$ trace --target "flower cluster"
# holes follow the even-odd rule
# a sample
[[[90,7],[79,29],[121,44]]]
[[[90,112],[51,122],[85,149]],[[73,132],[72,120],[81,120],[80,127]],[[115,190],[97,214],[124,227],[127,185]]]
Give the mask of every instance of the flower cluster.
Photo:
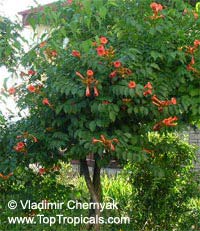
[[[164,119],[156,124],[154,125],[153,130],[156,131],[160,130],[161,128],[165,126],[169,127],[173,127],[177,125],[178,124],[174,122],[178,120],[179,119],[175,116],[173,117],[171,117]]]
[[[27,86],[27,90],[31,93],[39,93],[37,94],[41,93],[40,90],[42,87],[42,85],[35,86],[32,84],[31,84]],[[42,103],[44,105],[46,105],[52,108],[53,108],[53,105],[49,102],[48,98],[43,98]]]
[[[60,170],[60,166],[56,165],[54,165],[54,166],[50,168],[46,168],[42,166],[38,163],[32,163],[34,164],[29,164],[29,168],[36,174],[39,174],[41,176],[45,174],[46,173],[52,172],[56,172]]]
[[[32,84],[31,84],[27,86],[27,90],[31,93],[36,93],[40,94],[41,93],[40,90],[42,87],[42,85],[35,86]],[[43,98],[42,100],[42,104],[50,107],[53,108],[53,105],[49,102],[48,98]]]
[[[195,73],[199,73],[199,72],[195,67],[194,69],[195,60],[194,55],[200,45],[200,40],[195,40],[193,44],[193,46],[185,46],[178,49],[181,50],[184,48],[186,49],[186,53],[192,56],[191,59],[190,63],[187,66],[187,70],[190,71],[194,72]]]
[[[153,94],[152,93],[153,88],[151,83],[149,81],[144,87],[145,92],[144,90],[143,94],[144,96],[149,95]]]
[[[112,46],[108,47],[107,45],[108,43],[108,39],[105,37],[103,36],[99,38],[99,42],[93,42],[92,45],[96,47],[96,51],[98,56],[108,60],[110,62],[112,61],[115,55],[115,51],[113,47]]]
[[[159,16],[159,12],[163,10],[163,6],[160,4],[154,2],[150,4],[150,6],[153,12],[153,16],[149,17],[152,19],[164,18],[164,15],[160,14]]]
[[[164,100],[166,101],[159,100],[157,96],[155,95],[153,96],[152,97],[152,103],[157,106],[158,106],[158,110],[161,111],[163,111],[163,107],[165,107],[171,105],[175,105],[177,103],[176,98],[172,97],[171,100]]]
[[[26,73],[22,71],[20,73],[20,77],[29,76],[33,76],[37,74],[36,71],[35,71],[31,69],[30,70],[29,69],[27,73]]]
[[[166,126],[176,126],[177,124],[178,123],[173,123],[179,119],[175,116],[174,117],[170,117],[166,119],[165,119],[161,122]]]
[[[32,84],[31,84],[27,86],[27,90],[31,93],[40,93],[40,89],[42,88],[42,85],[38,85],[36,86]]]
[[[46,48],[44,52],[45,56],[49,59],[51,60],[55,59],[58,55],[57,51],[55,50],[49,49],[51,48]]]
[[[14,146],[14,150],[18,152],[24,152],[25,154],[26,150],[26,146],[24,142],[19,142],[15,145],[17,146]]]
[[[87,70],[86,77],[84,77],[81,73],[77,72],[76,71],[76,75],[80,77],[82,81],[82,83],[86,85],[86,91],[85,93],[86,97],[90,97],[91,95],[91,88],[93,88],[94,94],[95,97],[99,96],[99,92],[97,88],[98,81],[94,78],[94,74],[92,70]]]
[[[38,141],[38,139],[33,135],[27,132],[25,132],[21,135],[19,135],[15,138],[20,139],[21,139],[23,140],[19,142],[14,146],[14,150],[18,152],[28,153],[27,152],[26,147],[26,143],[27,139],[30,139],[32,142],[37,143]]]
[[[56,172],[60,170],[60,167],[58,166],[54,166],[51,168],[45,168],[40,166],[38,170],[39,175],[41,176],[45,174],[46,173],[52,172]]]
[[[31,69],[26,73],[24,72],[20,72],[20,76],[22,77],[27,76],[32,76],[36,75],[36,71],[35,71]],[[7,92],[11,95],[14,95],[15,94],[17,89],[20,85],[19,85],[16,87],[13,86],[8,89],[7,88]],[[27,89],[31,92],[35,91],[34,90],[32,85],[29,85]]]
[[[115,52],[114,51],[112,47],[111,47],[108,49],[107,50],[105,46],[108,42],[108,39],[105,37],[103,36],[99,38],[100,42],[100,46],[99,44],[98,47],[97,44],[95,41],[93,44],[94,46],[97,46],[97,48],[96,49],[98,56],[102,56],[110,58],[113,57]]]
[[[128,68],[123,67],[122,63],[121,62],[117,60],[118,61],[113,62],[113,65],[116,69],[109,74],[110,78],[113,78],[117,76],[118,75],[122,77],[123,78],[124,78],[132,74],[132,71]]]
[[[102,143],[106,149],[111,151],[115,151],[115,145],[114,147],[113,142],[116,143],[120,142],[118,141],[119,140],[115,138],[110,140],[106,139],[104,135],[102,135],[101,134],[100,139],[97,139],[93,138],[92,143],[94,144],[98,143]]]
[[[22,139],[20,138],[26,139],[30,139],[35,143],[39,142],[38,141],[38,139],[33,135],[27,132],[25,132],[21,135],[19,135],[18,134],[17,139]]]
[[[44,55],[49,59],[55,59],[58,55],[57,51],[54,49],[52,49],[48,47],[44,50]],[[44,41],[39,44],[39,48],[44,48],[46,45],[47,47],[47,43],[48,42]]]

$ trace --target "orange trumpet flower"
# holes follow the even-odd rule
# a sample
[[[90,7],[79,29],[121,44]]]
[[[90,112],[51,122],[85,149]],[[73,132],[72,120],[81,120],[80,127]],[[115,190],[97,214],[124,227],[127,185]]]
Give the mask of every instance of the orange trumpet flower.
[[[7,175],[3,175],[5,174],[0,173],[0,178],[2,178],[4,180],[8,180],[13,174],[14,173],[10,173]]]
[[[117,140],[119,139],[114,138],[110,140],[106,139],[104,135],[102,135],[101,134],[100,139],[97,139],[93,138],[92,143],[94,144],[98,143],[102,143],[105,147],[107,149],[113,151],[115,151],[115,145],[114,147],[113,142],[116,143],[120,142]]]

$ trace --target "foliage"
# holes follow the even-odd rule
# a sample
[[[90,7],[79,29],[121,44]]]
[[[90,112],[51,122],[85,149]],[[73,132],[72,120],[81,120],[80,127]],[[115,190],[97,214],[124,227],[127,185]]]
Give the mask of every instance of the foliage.
[[[9,19],[0,16],[0,55],[1,59],[0,66],[4,65],[8,68],[16,66],[18,62],[17,63],[17,59],[23,50],[22,49],[21,42],[26,40],[21,37],[20,32],[22,29],[20,25],[16,23],[11,22]],[[13,68],[12,71],[17,69]]]
[[[42,224],[37,224],[37,226],[25,225],[16,225],[16,227],[9,225],[7,221],[7,217],[14,216],[25,216],[30,215],[35,216],[39,214],[44,214],[49,217],[58,215],[58,213],[67,216],[86,216],[88,215],[86,210],[66,210],[65,207],[61,210],[52,210],[48,211],[44,210],[23,210],[20,208],[16,209],[15,212],[6,208],[8,201],[13,199],[19,202],[20,200],[24,201],[29,200],[32,202],[40,202],[42,201],[57,202],[57,201],[66,203],[70,200],[77,200],[80,202],[89,202],[87,186],[86,185],[83,178],[78,175],[77,172],[72,171],[72,166],[63,162],[59,163],[60,168],[57,172],[52,171],[47,172],[42,175],[39,173],[39,169],[36,165],[26,169],[22,168],[18,168],[15,172],[14,176],[10,177],[7,181],[0,180],[0,191],[2,196],[0,200],[1,223],[0,228],[3,230],[25,230],[36,230],[40,230],[45,228],[45,230],[52,230],[52,227]],[[104,185],[103,190],[106,202],[112,201],[112,199],[119,203],[120,211],[108,211],[101,214],[106,218],[110,216],[117,216],[126,214],[129,210],[126,208],[129,204],[129,200],[131,195],[131,186],[120,173],[118,176],[111,176],[103,175],[102,180]],[[58,224],[53,226],[54,229],[61,231],[67,228],[71,230],[79,230],[79,226],[75,228],[71,225],[64,225]],[[109,227],[105,226],[102,230],[112,230],[114,226]],[[123,225],[116,225],[118,231],[120,228],[125,229]],[[84,225],[82,225],[80,230],[84,230]]]
[[[170,173],[172,171],[176,172],[177,166],[173,169],[174,165],[167,165],[167,173],[170,172],[165,176],[160,174],[161,169],[166,170],[164,166],[160,167],[164,162],[157,153],[156,157],[152,159],[151,163],[144,163],[140,165],[136,165],[128,164],[120,174],[113,176],[103,175],[102,178],[103,191],[105,202],[112,201],[111,198],[118,202],[119,210],[108,210],[103,212],[102,216],[107,217],[114,216],[123,216],[127,215],[131,217],[131,225],[107,225],[102,227],[103,230],[135,230],[149,230],[150,228],[157,231],[171,231],[173,229],[179,231],[193,230],[197,231],[199,226],[199,214],[200,208],[199,206],[200,200],[197,186],[194,182],[190,170],[190,164],[187,164],[180,175]],[[83,202],[89,202],[87,187],[82,177],[71,170],[71,165],[60,163],[61,167],[57,173],[50,172],[42,175],[29,169],[24,170],[20,169],[16,172],[17,178],[13,177],[6,181],[1,180],[0,187],[2,196],[0,205],[1,217],[1,229],[5,230],[10,228],[6,221],[8,216],[13,216],[13,211],[5,209],[9,200],[12,199],[25,201],[26,199],[39,202],[45,199],[51,202],[58,201],[62,201],[66,202],[73,198]],[[179,159],[183,150],[189,150],[192,159],[193,148],[182,142],[175,137],[171,137],[170,142],[180,151],[176,154],[172,152],[167,154],[168,158]],[[80,210],[69,211],[65,209],[58,212],[66,216],[76,216],[87,215],[86,211]],[[30,214],[32,211],[17,209],[15,216],[19,215]],[[15,227],[21,230],[28,230],[33,228],[29,225],[24,225]],[[57,209],[49,212],[45,211],[45,216],[50,216],[57,215]],[[36,225],[33,230],[41,230],[45,225]],[[61,225],[52,226],[60,231],[65,227]],[[158,171],[153,171],[154,166],[160,169]],[[52,227],[45,227],[46,230],[52,230]],[[36,214],[44,213],[35,210]],[[183,159],[179,165],[186,161]],[[163,142],[162,137],[158,142]],[[72,230],[70,224],[68,229]],[[164,156],[164,153],[159,155]]]
[[[15,170],[14,176],[10,177],[7,181],[0,179],[0,191],[2,196],[0,200],[0,204],[1,220],[0,229],[5,230],[32,230],[34,227],[34,230],[39,230],[43,229],[48,230],[53,230],[48,224],[45,228],[43,224],[38,224],[37,226],[28,224],[24,225],[19,224],[15,226],[8,224],[8,217],[13,216],[30,216],[28,217],[35,216],[42,214],[49,217],[59,215],[57,214],[62,214],[66,216],[80,216],[82,211],[81,211],[76,214],[72,214],[72,211],[66,209],[64,206],[62,210],[41,210],[22,209],[19,205],[14,214],[12,210],[7,209],[7,205],[8,201],[14,199],[19,203],[20,199],[24,202],[28,200],[39,203],[40,202],[48,203],[46,202],[64,202],[65,204],[70,200],[79,200],[83,194],[83,190],[76,185],[70,184],[70,182],[63,184],[59,179],[62,175],[62,165],[53,167],[55,169],[45,169],[45,172],[41,171],[42,166],[36,164],[32,164],[27,168],[20,167]],[[58,224],[54,226],[55,229],[60,231],[65,229],[60,225]],[[70,176],[70,171],[68,172],[65,171],[65,174]],[[71,227],[69,225],[69,230]]]
[[[133,186],[133,192],[132,199],[134,227],[135,230],[167,230],[198,230],[199,226],[199,207],[197,203],[196,206],[192,206],[195,202],[198,203],[199,199],[199,187],[193,178],[194,173],[192,172],[194,156],[195,155],[194,148],[183,141],[178,137],[174,135],[162,136],[157,134],[155,135],[150,134],[149,139],[152,151],[149,154],[149,160],[139,164],[130,164],[127,168],[129,179]],[[166,145],[170,145],[170,150],[166,150]]]
[[[28,108],[30,113],[26,126],[22,127],[21,132],[27,131],[37,137],[39,142],[33,145],[25,144],[28,156],[42,162],[49,160],[48,155],[56,160],[61,157],[59,149],[67,149],[63,157],[79,159],[83,158],[89,153],[98,153],[102,164],[106,164],[112,156],[116,156],[120,159],[139,161],[145,157],[142,150],[147,138],[148,131],[157,130],[162,133],[166,131],[174,130],[176,124],[171,122],[178,120],[179,126],[196,122],[199,116],[199,72],[188,71],[186,67],[190,62],[190,58],[194,57],[198,67],[199,50],[197,46],[194,55],[186,52],[199,37],[198,27],[200,22],[190,13],[183,15],[182,11],[185,7],[183,1],[178,8],[163,8],[161,16],[165,18],[152,18],[153,13],[150,7],[150,1],[141,2],[133,1],[127,2],[121,1],[111,2],[113,1],[91,2],[86,0],[80,5],[75,0],[70,6],[64,7],[59,12],[53,12],[51,23],[54,28],[58,27],[50,36],[49,40],[42,43],[25,55],[22,64],[28,68],[26,72],[21,73],[24,83],[15,94],[19,97],[18,106],[22,109]],[[93,138],[99,139],[102,134],[108,141],[117,138],[119,143],[115,145],[115,152],[100,143],[92,143]],[[92,70],[92,83],[88,84],[87,70]],[[63,47],[63,41],[67,36],[69,40],[67,47]],[[100,54],[102,44],[105,54]],[[96,43],[96,47],[92,45],[92,41]],[[120,20],[116,15],[121,15]]]

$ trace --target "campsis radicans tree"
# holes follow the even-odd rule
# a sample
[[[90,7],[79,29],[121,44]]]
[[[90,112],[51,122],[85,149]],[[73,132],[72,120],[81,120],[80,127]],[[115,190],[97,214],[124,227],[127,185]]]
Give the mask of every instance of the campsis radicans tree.
[[[98,202],[102,201],[100,177],[100,170],[102,166],[107,166],[110,160],[115,159],[122,163],[127,160],[134,161],[147,161],[151,157],[148,153],[148,132],[157,133],[172,132],[190,124],[198,124],[199,114],[199,78],[198,65],[200,61],[199,42],[200,44],[199,19],[190,14],[183,14],[186,7],[183,2],[179,5],[175,0],[172,5],[165,6],[152,1],[93,1],[85,0],[80,2],[75,0],[65,7],[57,7],[58,11],[53,13],[54,17],[42,17],[41,21],[35,21],[35,25],[41,23],[50,25],[54,28],[48,38],[22,57],[21,64],[25,69],[17,71],[23,83],[20,87],[6,90],[13,97],[17,97],[18,106],[22,109],[29,109],[29,114],[21,126],[22,134],[19,140],[15,139],[8,155],[25,163],[37,161],[45,166],[54,164],[59,159],[76,159],[80,161],[82,172],[84,176],[93,202]],[[94,171],[93,178],[90,176],[86,159],[88,154],[94,154]],[[63,46],[63,41],[66,37],[70,39],[67,46]],[[100,211],[96,209],[92,215],[100,215]],[[96,224],[95,229],[99,231],[99,224]]]

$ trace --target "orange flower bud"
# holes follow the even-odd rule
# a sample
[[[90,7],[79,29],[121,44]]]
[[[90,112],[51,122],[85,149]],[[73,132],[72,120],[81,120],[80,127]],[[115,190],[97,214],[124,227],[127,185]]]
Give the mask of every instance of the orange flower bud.
[[[193,15],[196,20],[198,19],[198,13],[194,12],[193,11]]]
[[[36,74],[37,73],[33,70],[29,70],[28,72],[29,73],[27,74],[32,76]]]
[[[149,81],[144,87],[144,88],[153,89],[152,85]]]
[[[45,173],[46,173],[46,169],[44,168],[39,168],[39,174],[42,175]]]
[[[29,85],[27,88],[29,92],[33,93],[37,90],[36,89],[33,85]]]
[[[134,81],[130,81],[128,85],[128,86],[130,89],[134,89],[136,87],[136,83]]]
[[[14,150],[18,152],[20,152],[24,150],[25,148],[25,143],[23,142],[18,142],[16,146],[14,146]]]
[[[95,97],[99,96],[99,94],[98,90],[96,86],[94,86],[94,95]]]
[[[177,103],[176,98],[172,97],[174,98],[171,98],[171,103],[175,105]]]
[[[93,138],[92,141],[93,144],[100,142],[101,142],[103,141]]]
[[[72,52],[72,56],[80,58],[81,56],[80,52],[76,50],[73,50]]]
[[[58,55],[57,51],[56,50],[52,50],[51,53],[52,56],[55,57]]]
[[[108,43],[108,39],[107,38],[102,36],[101,38],[100,36],[100,40],[101,44],[107,44]]]
[[[92,77],[94,74],[92,70],[87,70],[87,76]]]
[[[116,61],[113,63],[114,67],[118,68],[122,65],[120,61]]]
[[[42,101],[43,104],[48,106],[52,106],[51,105],[48,99],[46,98],[45,97]]]
[[[98,56],[99,55],[100,56],[104,56],[106,53],[105,49],[103,45],[99,46],[96,48]]]
[[[43,48],[47,43],[45,40],[43,43],[42,41],[39,45],[40,48]]]
[[[114,71],[110,73],[109,77],[112,78],[116,77],[117,72],[115,71]]]
[[[143,93],[144,96],[149,95],[153,94],[152,93],[152,91],[153,90],[149,89]]]
[[[16,93],[16,89],[13,87],[12,87],[8,89],[9,94],[11,95]]]
[[[87,84],[86,90],[86,94],[85,92],[86,97],[90,97],[91,95],[89,86]]]

